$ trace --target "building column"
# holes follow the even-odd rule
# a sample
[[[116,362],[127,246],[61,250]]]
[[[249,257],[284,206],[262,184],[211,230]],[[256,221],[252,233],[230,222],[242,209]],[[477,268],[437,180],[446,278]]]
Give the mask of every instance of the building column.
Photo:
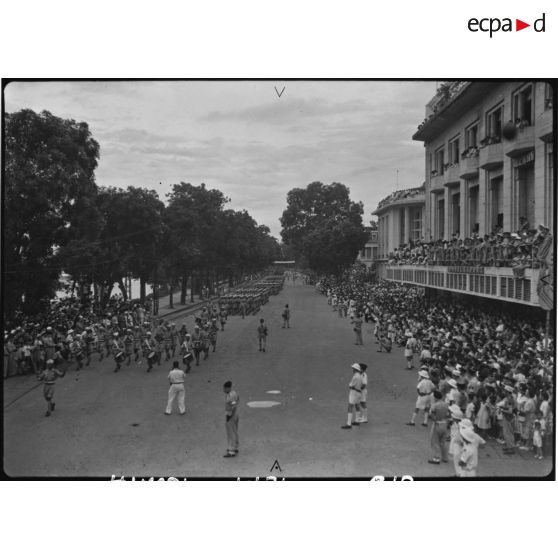
[[[481,169],[479,172],[478,206],[479,237],[483,237],[486,233],[487,226],[486,225],[490,219],[489,204],[487,203],[488,199],[488,172]]]
[[[460,218],[459,237],[463,239],[471,233],[468,229],[468,212],[470,204],[468,196],[469,192],[468,181],[464,180],[460,180],[460,185],[459,189],[460,195]]]
[[[411,237],[411,215],[410,208],[409,206],[405,206],[404,210],[405,230],[405,236],[404,241],[407,242]]]
[[[451,196],[450,190],[447,186],[444,190],[444,239],[446,240],[451,238],[450,225]]]

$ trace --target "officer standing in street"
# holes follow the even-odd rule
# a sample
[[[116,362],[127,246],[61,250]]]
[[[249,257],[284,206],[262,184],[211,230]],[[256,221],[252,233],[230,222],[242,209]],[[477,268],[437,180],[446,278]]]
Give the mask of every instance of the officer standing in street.
[[[266,340],[268,333],[267,327],[264,322],[263,318],[260,319],[260,324],[257,329],[258,335],[259,347],[259,351],[267,352],[266,351]]]
[[[290,328],[290,311],[289,306],[290,305],[286,304],[282,314],[283,322],[282,328]]]
[[[357,413],[360,417],[360,408],[362,385],[363,385],[361,373],[362,370],[358,362],[351,365],[353,376],[349,385],[349,394],[348,411],[347,424],[340,427],[343,429],[350,429],[354,426],[360,426],[360,423],[356,421]]]
[[[179,414],[184,415],[185,413],[185,390],[184,386],[185,378],[185,373],[178,366],[178,361],[173,361],[173,368],[168,375],[170,386],[168,394],[168,400],[165,415],[171,415],[173,403],[176,397],[178,401]]]
[[[235,457],[239,452],[239,438],[238,431],[239,419],[238,412],[239,396],[232,388],[232,381],[226,381],[223,386],[223,390],[225,394],[226,431],[227,435],[227,452],[223,457],[228,458]]]
[[[356,314],[356,315],[352,321],[353,329],[355,333],[356,337],[356,341],[355,344],[358,345],[363,345],[362,332],[362,324],[363,322],[361,317],[360,314]]]

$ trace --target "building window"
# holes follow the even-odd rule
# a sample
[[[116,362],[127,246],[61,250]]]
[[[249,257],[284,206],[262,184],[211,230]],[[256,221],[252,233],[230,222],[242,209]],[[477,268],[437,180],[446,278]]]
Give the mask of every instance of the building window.
[[[442,147],[435,151],[434,156],[434,168],[431,172],[431,176],[438,176],[443,175],[444,169],[444,148]]]
[[[422,236],[422,227],[423,219],[422,208],[419,207],[411,209],[412,213],[411,236],[413,241],[420,240]]]
[[[459,136],[449,141],[448,158],[449,165],[458,164],[460,159],[460,153],[459,149],[460,145],[459,140]]]
[[[443,239],[445,234],[445,200],[443,196],[440,196],[437,201],[437,206],[436,219],[435,226],[436,224],[437,239]]]
[[[486,118],[486,137],[480,142],[481,146],[488,145],[494,143],[499,143],[501,140],[502,125],[503,105],[501,105],[487,113]]]
[[[469,188],[469,200],[468,198],[469,206],[468,233],[471,234],[478,233],[479,229],[479,187],[480,186],[476,185]]]
[[[402,209],[399,212],[400,229],[399,244],[401,245],[406,244],[407,232],[406,234],[405,225],[405,211],[406,210]]]
[[[491,232],[500,231],[503,229],[503,176],[501,175],[490,179],[490,205],[491,221],[490,219]]]
[[[456,193],[451,196],[451,205],[452,203],[451,212],[451,232],[459,237],[460,231],[460,193]]]
[[[478,122],[476,122],[465,129],[465,151],[461,154],[462,158],[474,157],[478,155],[478,131],[479,127]]]
[[[371,247],[367,247],[365,248],[366,252],[366,259],[370,260],[372,256],[372,249]]]
[[[372,247],[372,258],[373,260],[377,260],[378,256],[378,248],[376,247]]]
[[[516,213],[515,228],[519,230],[521,217],[524,217],[528,223],[524,224],[526,228],[533,228],[534,224],[535,210],[535,195],[534,172],[534,162],[514,167],[515,191],[517,212]]]
[[[531,126],[533,122],[533,110],[532,89],[532,85],[527,85],[513,94],[512,106],[513,120],[517,127]]]

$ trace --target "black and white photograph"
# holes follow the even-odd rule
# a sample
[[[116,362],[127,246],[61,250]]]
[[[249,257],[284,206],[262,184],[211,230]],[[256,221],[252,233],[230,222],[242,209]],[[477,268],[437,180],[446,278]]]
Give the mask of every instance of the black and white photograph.
[[[3,471],[8,479],[200,479],[554,480],[555,473],[555,230],[556,224],[555,79],[3,79],[2,169]]]

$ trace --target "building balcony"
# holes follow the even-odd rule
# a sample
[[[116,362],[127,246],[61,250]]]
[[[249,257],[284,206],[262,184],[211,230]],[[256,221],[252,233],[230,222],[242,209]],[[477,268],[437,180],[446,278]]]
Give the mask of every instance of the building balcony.
[[[476,156],[466,157],[461,160],[460,169],[460,178],[467,179],[475,178],[474,177],[479,174],[479,157],[477,154]]]
[[[548,108],[542,112],[536,121],[536,136],[543,141],[548,142],[552,142],[553,130],[553,108]]]
[[[512,158],[520,156],[529,151],[534,150],[535,146],[535,126],[526,126],[522,128],[516,128],[515,136],[512,139],[505,142],[504,147],[505,155]]]
[[[499,166],[503,164],[504,156],[504,151],[503,144],[501,142],[490,144],[485,146],[480,149],[479,158],[479,167],[485,170],[489,170]]]
[[[443,182],[444,186],[448,187],[452,186],[459,185],[460,181],[460,164],[454,164],[447,167],[443,176]]]
[[[445,179],[444,174],[440,174],[440,175],[431,176],[430,181],[430,191],[433,192],[443,192]]]
[[[392,281],[411,284],[422,287],[427,287],[470,295],[517,303],[530,306],[540,307],[537,291],[537,286],[541,269],[525,269],[522,277],[516,277],[512,268],[497,267],[443,266],[392,265],[386,264],[379,271],[381,278]]]

